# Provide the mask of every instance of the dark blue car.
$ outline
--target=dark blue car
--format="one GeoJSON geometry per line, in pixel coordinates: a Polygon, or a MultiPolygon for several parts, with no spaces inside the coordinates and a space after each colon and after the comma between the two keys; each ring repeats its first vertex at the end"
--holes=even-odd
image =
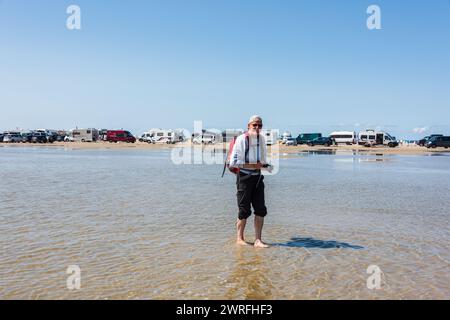
{"type": "Polygon", "coordinates": [[[327,137],[320,137],[308,142],[308,144],[309,146],[322,145],[327,147],[332,145],[333,144],[333,140],[331,138],[327,137]]]}

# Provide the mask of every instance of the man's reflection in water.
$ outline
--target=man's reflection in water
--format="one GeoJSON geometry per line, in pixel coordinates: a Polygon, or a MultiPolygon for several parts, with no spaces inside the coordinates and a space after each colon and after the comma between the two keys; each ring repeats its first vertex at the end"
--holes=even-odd
{"type": "Polygon", "coordinates": [[[225,295],[227,299],[244,299],[255,300],[272,299],[272,292],[273,286],[268,278],[269,270],[267,262],[264,258],[264,252],[245,247],[237,247],[235,251],[235,266],[233,271],[228,278],[228,289],[225,295]]]}

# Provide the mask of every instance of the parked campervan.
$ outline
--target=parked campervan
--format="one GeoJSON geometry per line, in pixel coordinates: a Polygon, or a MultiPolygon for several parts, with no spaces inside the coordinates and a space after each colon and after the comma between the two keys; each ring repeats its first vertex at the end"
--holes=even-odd
{"type": "Polygon", "coordinates": [[[382,131],[368,130],[359,133],[359,144],[362,145],[370,146],[375,145],[385,145],[391,147],[397,147],[399,144],[395,137],[390,136],[389,134],[382,131]]]}
{"type": "Polygon", "coordinates": [[[113,142],[118,142],[135,143],[136,139],[129,131],[123,130],[108,130],[107,132],[106,141],[113,142]]]}
{"type": "Polygon", "coordinates": [[[192,141],[195,144],[214,144],[220,140],[216,139],[216,135],[211,133],[203,133],[202,135],[198,135],[193,138],[192,141]]]}
{"type": "Polygon", "coordinates": [[[75,129],[71,132],[70,136],[65,138],[65,141],[84,142],[96,142],[99,138],[99,134],[98,130],[93,128],[88,128],[90,129],[75,129]]]}
{"type": "Polygon", "coordinates": [[[356,132],[338,131],[340,132],[333,132],[330,134],[330,138],[334,141],[335,144],[348,144],[346,145],[356,144],[358,139],[358,134],[357,136],[356,132]]]}
{"type": "Polygon", "coordinates": [[[299,135],[296,140],[299,145],[306,144],[318,138],[321,138],[323,134],[319,133],[302,133],[304,134],[299,134],[299,135]]]}
{"type": "Polygon", "coordinates": [[[287,131],[283,133],[282,136],[282,143],[285,144],[288,140],[292,138],[292,134],[288,131],[287,131]]]}
{"type": "Polygon", "coordinates": [[[199,132],[193,134],[192,137],[192,143],[195,144],[214,144],[223,142],[224,136],[224,132],[222,132],[216,129],[203,129],[201,133],[199,132]]]}
{"type": "Polygon", "coordinates": [[[184,141],[184,135],[182,131],[180,130],[166,129],[154,128],[143,134],[147,137],[146,140],[149,143],[162,143],[173,144],[175,143],[184,141]]]}
{"type": "Polygon", "coordinates": [[[260,134],[263,135],[266,141],[266,145],[272,145],[277,143],[279,134],[279,131],[274,129],[264,129],[262,130],[261,130],[260,134]]]}
{"type": "Polygon", "coordinates": [[[144,133],[140,136],[138,140],[139,142],[143,142],[152,143],[152,139],[153,135],[151,133],[147,132],[144,133]]]}

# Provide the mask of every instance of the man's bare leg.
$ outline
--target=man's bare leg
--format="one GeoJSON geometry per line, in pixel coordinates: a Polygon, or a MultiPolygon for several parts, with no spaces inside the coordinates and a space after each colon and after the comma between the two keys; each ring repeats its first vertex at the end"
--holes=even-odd
{"type": "Polygon", "coordinates": [[[268,248],[269,246],[263,242],[262,243],[261,237],[262,239],[262,230],[264,223],[264,217],[262,217],[255,215],[254,223],[255,231],[255,241],[254,246],[258,248],[268,248]]]}
{"type": "Polygon", "coordinates": [[[237,239],[236,243],[239,245],[250,245],[245,241],[244,236],[244,232],[246,224],[246,219],[241,220],[239,219],[238,218],[236,223],[237,229],[237,239]]]}

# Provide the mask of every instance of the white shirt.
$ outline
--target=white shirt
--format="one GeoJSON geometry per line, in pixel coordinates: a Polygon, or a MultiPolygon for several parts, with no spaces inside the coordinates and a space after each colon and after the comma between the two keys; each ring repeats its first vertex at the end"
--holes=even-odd
{"type": "Polygon", "coordinates": [[[258,151],[258,140],[257,136],[249,135],[248,158],[248,163],[245,158],[247,139],[245,134],[244,134],[237,137],[230,159],[230,167],[237,168],[241,168],[240,171],[246,174],[259,174],[259,170],[246,169],[242,169],[244,164],[257,164],[259,159],[259,163],[266,164],[267,162],[267,150],[266,141],[263,135],[259,134],[259,154],[258,151]]]}

